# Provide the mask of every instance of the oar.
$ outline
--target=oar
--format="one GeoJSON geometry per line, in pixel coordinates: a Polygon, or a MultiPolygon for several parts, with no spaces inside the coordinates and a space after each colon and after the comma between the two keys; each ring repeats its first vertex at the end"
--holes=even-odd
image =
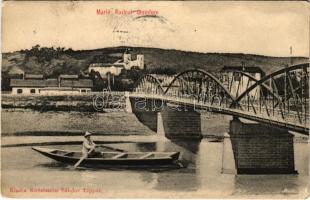
{"type": "Polygon", "coordinates": [[[94,149],[94,148],[90,150],[87,154],[87,155],[86,155],[82,156],[78,162],[72,167],[75,169],[76,169],[85,158],[87,158],[88,153],[89,155],[94,149]]]}

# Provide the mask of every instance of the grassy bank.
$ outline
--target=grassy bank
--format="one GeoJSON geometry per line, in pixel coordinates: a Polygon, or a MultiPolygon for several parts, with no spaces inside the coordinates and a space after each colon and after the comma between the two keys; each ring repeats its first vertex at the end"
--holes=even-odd
{"type": "Polygon", "coordinates": [[[2,99],[1,104],[2,108],[8,109],[12,108],[31,109],[39,111],[63,111],[96,112],[105,112],[110,109],[123,110],[125,107],[125,98],[123,94],[112,94],[92,93],[87,94],[79,95],[46,96],[38,95],[18,95],[2,94],[2,99]]]}
{"type": "Polygon", "coordinates": [[[3,109],[1,115],[1,122],[2,126],[1,129],[2,135],[6,136],[10,135],[15,136],[28,136],[32,135],[37,136],[67,136],[82,135],[86,131],[90,131],[98,135],[136,135],[153,134],[153,132],[137,120],[134,114],[123,112],[99,113],[101,112],[68,112],[58,111],[40,112],[28,109],[12,110],[14,109],[3,109]]]}

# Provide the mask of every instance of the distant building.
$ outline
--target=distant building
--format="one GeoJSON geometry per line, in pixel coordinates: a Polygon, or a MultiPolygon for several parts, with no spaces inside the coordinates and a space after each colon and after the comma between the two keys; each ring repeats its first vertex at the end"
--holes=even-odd
{"type": "Polygon", "coordinates": [[[114,64],[100,63],[91,63],[89,67],[89,72],[93,71],[91,70],[98,72],[101,76],[103,78],[107,77],[108,74],[110,74],[114,76],[118,76],[120,75],[122,70],[124,69],[124,65],[123,64],[119,64],[115,63],[114,64]]]}
{"type": "Polygon", "coordinates": [[[93,85],[92,80],[88,79],[79,79],[77,75],[61,75],[56,79],[43,79],[43,75],[25,75],[25,79],[11,79],[10,84],[12,88],[12,94],[25,95],[39,94],[42,95],[60,95],[77,94],[90,92],[93,85]]]}
{"type": "Polygon", "coordinates": [[[117,76],[120,75],[120,74],[123,69],[128,70],[135,68],[142,70],[144,69],[144,55],[138,54],[136,60],[132,60],[131,54],[130,54],[127,49],[123,55],[123,58],[113,63],[93,63],[89,65],[88,71],[91,72],[92,70],[98,72],[103,78],[108,76],[107,75],[109,74],[113,76],[117,76]]]}
{"type": "MultiPolygon", "coordinates": [[[[240,73],[236,73],[236,71],[241,71],[253,77],[257,80],[260,80],[264,75],[265,77],[265,73],[260,67],[252,66],[254,67],[244,66],[224,66],[221,71],[222,72],[226,73],[226,76],[223,81],[224,85],[228,86],[231,82],[234,83],[231,87],[230,89],[231,93],[236,95],[237,96],[238,96],[254,83],[253,80],[248,86],[248,77],[244,76],[241,76],[240,73]]],[[[250,92],[250,96],[251,95],[256,97],[256,99],[260,97],[260,89],[258,86],[257,88],[250,92]]]]}

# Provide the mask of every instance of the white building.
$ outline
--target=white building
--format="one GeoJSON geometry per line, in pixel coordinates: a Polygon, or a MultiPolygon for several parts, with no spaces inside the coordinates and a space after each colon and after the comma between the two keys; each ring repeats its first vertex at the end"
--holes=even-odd
{"type": "MultiPolygon", "coordinates": [[[[237,71],[241,71],[253,77],[257,80],[260,80],[264,75],[265,77],[265,72],[259,67],[254,67],[256,66],[251,67],[243,66],[225,66],[222,68],[222,72],[224,72],[227,76],[223,82],[223,84],[231,88],[229,88],[232,94],[236,96],[236,97],[243,93],[247,88],[254,84],[254,80],[249,82],[249,78],[245,76],[241,76],[239,72],[238,74],[237,71]],[[230,84],[233,83],[232,85],[230,84]]],[[[257,87],[250,92],[250,95],[256,99],[260,98],[260,87],[257,87]]]]}
{"type": "Polygon", "coordinates": [[[126,51],[123,55],[123,58],[113,63],[94,63],[90,64],[88,69],[89,73],[92,71],[92,70],[100,73],[101,77],[105,78],[109,74],[113,75],[114,76],[119,76],[121,72],[123,69],[128,70],[135,68],[142,70],[144,69],[144,55],[138,54],[136,58],[136,60],[132,60],[132,57],[130,53],[129,54],[127,50],[126,51]]]}
{"type": "Polygon", "coordinates": [[[103,78],[107,77],[107,74],[110,74],[115,76],[119,76],[121,72],[124,68],[124,65],[122,64],[115,64],[97,63],[91,63],[89,67],[89,74],[92,70],[98,72],[101,76],[103,78]]]}
{"type": "MultiPolygon", "coordinates": [[[[10,85],[12,88],[12,94],[17,95],[37,95],[35,94],[44,95],[66,95],[79,94],[84,93],[91,92],[91,88],[93,87],[93,82],[89,79],[78,79],[78,76],[74,75],[61,75],[56,79],[39,79],[39,77],[44,77],[36,74],[36,78],[20,79],[11,79],[10,85]]],[[[27,76],[30,77],[32,76],[27,76]]]]}

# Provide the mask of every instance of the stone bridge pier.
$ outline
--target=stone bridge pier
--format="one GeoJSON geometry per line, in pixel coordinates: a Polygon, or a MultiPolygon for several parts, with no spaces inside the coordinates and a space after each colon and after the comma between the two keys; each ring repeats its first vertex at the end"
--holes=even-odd
{"type": "Polygon", "coordinates": [[[160,135],[162,135],[170,139],[202,139],[201,126],[201,121],[199,113],[189,109],[189,108],[184,111],[179,111],[168,108],[166,102],[159,100],[155,99],[139,98],[133,98],[129,97],[130,101],[127,100],[126,105],[127,112],[133,112],[136,116],[139,121],[152,130],[156,132],[160,135]]]}
{"type": "Polygon", "coordinates": [[[166,105],[166,103],[162,101],[154,99],[143,98],[133,97],[135,98],[129,97],[131,98],[126,98],[126,111],[134,113],[139,121],[153,131],[157,132],[157,121],[158,115],[157,113],[165,109],[166,105]]]}
{"type": "Polygon", "coordinates": [[[158,112],[157,123],[157,133],[161,135],[163,135],[169,139],[178,139],[199,140],[202,138],[201,125],[201,120],[200,113],[193,111],[175,111],[167,109],[160,112],[158,112]]]}
{"type": "MultiPolygon", "coordinates": [[[[237,174],[283,174],[296,173],[294,162],[294,152],[293,135],[286,130],[281,129],[267,125],[261,124],[254,122],[246,122],[240,121],[236,116],[230,121],[229,132],[235,167],[237,174]]],[[[171,140],[186,139],[186,141],[191,140],[199,140],[202,138],[201,125],[201,118],[200,113],[190,109],[186,111],[179,111],[169,108],[166,103],[159,100],[138,98],[130,98],[130,103],[128,100],[128,106],[130,106],[130,110],[137,116],[138,120],[155,132],[171,140]]]]}
{"type": "Polygon", "coordinates": [[[257,123],[245,123],[234,117],[230,122],[230,133],[229,131],[232,146],[237,174],[279,174],[296,173],[294,165],[294,156],[293,135],[285,130],[261,124],[257,123]]]}

